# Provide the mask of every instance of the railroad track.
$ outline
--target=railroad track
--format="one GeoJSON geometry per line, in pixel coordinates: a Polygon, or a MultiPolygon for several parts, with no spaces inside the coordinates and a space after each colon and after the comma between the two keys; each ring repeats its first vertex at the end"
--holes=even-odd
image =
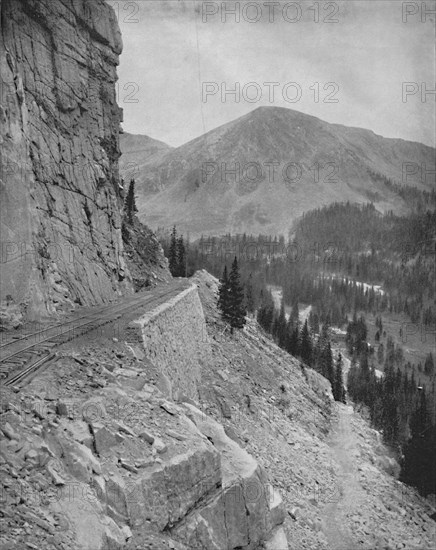
{"type": "Polygon", "coordinates": [[[22,341],[31,339],[47,332],[51,330],[55,330],[61,327],[69,325],[73,325],[75,321],[79,321],[83,319],[88,318],[92,315],[94,316],[101,312],[105,310],[109,306],[104,306],[97,309],[97,308],[90,314],[82,316],[75,320],[69,320],[62,323],[57,323],[50,325],[46,328],[29,333],[25,334],[22,336],[13,336],[9,341],[0,343],[0,350],[18,343],[22,341]]]}
{"type": "Polygon", "coordinates": [[[20,349],[12,350],[0,359],[0,380],[4,386],[20,386],[34,374],[35,374],[45,365],[56,358],[55,348],[69,341],[117,320],[125,313],[130,313],[142,307],[149,308],[155,304],[164,301],[168,296],[177,294],[178,287],[174,287],[169,290],[154,296],[138,296],[120,305],[100,308],[96,311],[73,320],[40,330],[2,344],[0,350],[13,347],[18,345],[20,349]],[[38,338],[36,342],[30,340],[38,338]]]}

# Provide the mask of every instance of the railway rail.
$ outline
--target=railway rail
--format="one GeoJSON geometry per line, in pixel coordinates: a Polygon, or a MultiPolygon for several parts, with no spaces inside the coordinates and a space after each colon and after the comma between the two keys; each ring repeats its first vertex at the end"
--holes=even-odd
{"type": "Polygon", "coordinates": [[[0,380],[3,386],[18,386],[22,385],[45,365],[56,359],[55,348],[67,342],[108,324],[115,322],[127,313],[131,313],[141,308],[149,308],[165,301],[171,295],[175,295],[186,286],[179,283],[166,291],[157,293],[138,295],[121,304],[101,307],[80,317],[30,333],[0,344],[0,380]],[[6,348],[6,355],[2,353],[6,348]]]}

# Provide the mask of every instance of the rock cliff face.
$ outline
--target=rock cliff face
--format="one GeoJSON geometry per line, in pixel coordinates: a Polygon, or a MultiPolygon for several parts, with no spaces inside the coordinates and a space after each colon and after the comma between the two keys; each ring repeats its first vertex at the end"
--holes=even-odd
{"type": "Polygon", "coordinates": [[[102,0],[1,0],[2,37],[0,45],[1,87],[0,108],[1,128],[0,141],[2,150],[1,163],[2,276],[1,298],[27,305],[28,313],[44,310],[53,311],[63,304],[89,304],[108,301],[124,290],[128,291],[133,288],[129,270],[124,261],[120,211],[123,191],[119,184],[118,164],[119,152],[119,129],[122,113],[116,102],[116,69],[122,48],[121,36],[113,10],[102,0]]]}

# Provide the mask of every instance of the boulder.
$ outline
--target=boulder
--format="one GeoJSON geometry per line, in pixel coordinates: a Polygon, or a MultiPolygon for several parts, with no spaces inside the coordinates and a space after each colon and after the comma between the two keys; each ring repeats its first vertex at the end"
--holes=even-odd
{"type": "Polygon", "coordinates": [[[132,491],[132,487],[126,486],[126,483],[122,475],[115,470],[113,470],[106,476],[105,490],[104,494],[107,506],[107,514],[114,519],[118,524],[129,523],[129,511],[127,501],[128,497],[134,500],[137,498],[135,491],[132,491]]]}
{"type": "Polygon", "coordinates": [[[62,459],[66,471],[75,478],[80,481],[88,483],[91,479],[93,473],[100,474],[101,472],[101,467],[97,458],[93,455],[91,450],[86,446],[74,441],[68,441],[64,439],[60,439],[63,455],[62,459]]]}
{"type": "Polygon", "coordinates": [[[172,400],[173,398],[173,394],[172,385],[170,379],[162,372],[160,372],[159,375],[157,383],[157,387],[166,398],[172,400]]]}
{"type": "Polygon", "coordinates": [[[9,423],[10,422],[5,422],[1,428],[2,431],[7,438],[11,440],[19,440],[20,436],[19,435],[9,423]]]}
{"type": "Polygon", "coordinates": [[[269,516],[271,524],[271,528],[275,528],[276,526],[281,525],[284,521],[286,512],[284,504],[280,494],[273,486],[269,484],[268,487],[268,498],[269,516]]]}
{"type": "Polygon", "coordinates": [[[151,445],[154,443],[155,437],[155,436],[150,433],[150,432],[146,430],[142,430],[139,434],[139,438],[143,439],[145,441],[151,445]]]}
{"type": "Polygon", "coordinates": [[[182,522],[171,530],[171,535],[193,549],[200,549],[204,548],[218,550],[225,548],[256,548],[261,545],[273,528],[284,522],[284,511],[280,496],[272,490],[267,481],[265,473],[252,456],[226,435],[223,426],[205,415],[193,405],[185,404],[190,417],[202,434],[206,436],[220,454],[222,475],[221,488],[217,485],[203,505],[192,509],[182,522]]]}
{"type": "Polygon", "coordinates": [[[62,418],[60,422],[60,426],[66,430],[73,438],[75,440],[89,448],[91,448],[94,440],[93,436],[87,423],[81,420],[69,421],[62,418]]]}
{"type": "Polygon", "coordinates": [[[91,427],[94,438],[94,442],[96,451],[100,456],[104,455],[109,449],[117,444],[117,440],[114,432],[110,431],[105,425],[96,422],[91,424],[91,427]]]}
{"type": "Polygon", "coordinates": [[[75,548],[82,550],[120,550],[125,543],[126,538],[122,531],[112,519],[104,515],[103,509],[100,503],[94,500],[89,500],[80,496],[73,498],[69,495],[51,503],[51,510],[65,517],[70,529],[75,535],[75,548]]]}
{"type": "Polygon", "coordinates": [[[283,527],[278,527],[273,533],[270,539],[265,542],[265,550],[289,550],[286,534],[283,527]]]}
{"type": "Polygon", "coordinates": [[[166,452],[167,451],[167,447],[165,443],[158,437],[155,437],[152,447],[160,454],[162,454],[166,452]]]}

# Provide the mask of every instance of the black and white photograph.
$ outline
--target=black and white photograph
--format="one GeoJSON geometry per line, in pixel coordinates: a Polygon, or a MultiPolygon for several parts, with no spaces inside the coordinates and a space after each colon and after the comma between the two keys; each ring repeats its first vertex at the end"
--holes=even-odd
{"type": "Polygon", "coordinates": [[[435,550],[436,539],[436,1],[427,0],[0,0],[0,550],[435,550]]]}

